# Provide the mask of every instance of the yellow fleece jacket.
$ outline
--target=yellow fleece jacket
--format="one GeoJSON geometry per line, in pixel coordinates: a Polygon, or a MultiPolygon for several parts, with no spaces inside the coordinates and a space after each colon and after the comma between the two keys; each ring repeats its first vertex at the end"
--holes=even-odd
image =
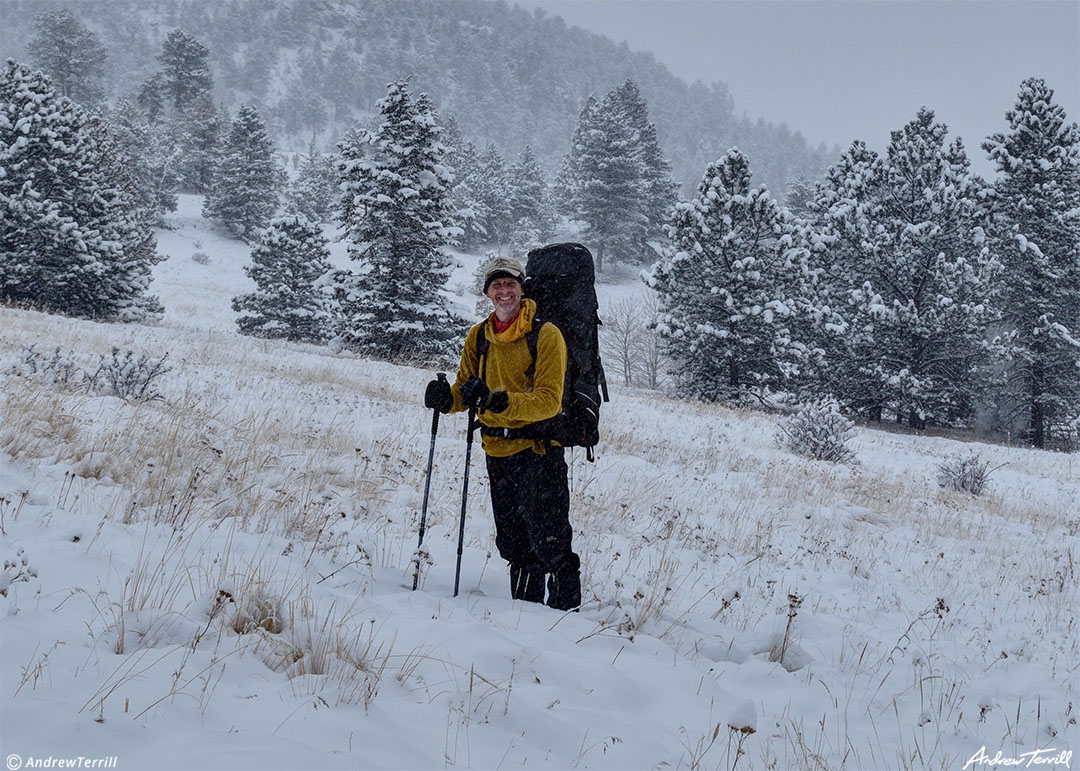
{"type": "MultiPolygon", "coordinates": [[[[492,427],[516,429],[553,417],[561,411],[567,356],[566,345],[562,334],[554,324],[545,324],[538,335],[535,373],[530,381],[525,374],[533,360],[525,336],[531,330],[536,313],[535,301],[524,299],[520,313],[510,327],[503,333],[496,335],[493,324],[494,313],[482,323],[471,328],[466,338],[456,379],[451,389],[454,400],[452,412],[464,411],[459,388],[471,378],[481,376],[482,363],[478,354],[478,333],[482,326],[489,342],[485,382],[491,391],[506,391],[510,405],[501,413],[483,412],[478,415],[481,424],[492,427]]],[[[482,435],[482,447],[487,454],[497,457],[506,457],[529,448],[543,455],[544,447],[542,442],[530,439],[511,439],[482,435]]]]}

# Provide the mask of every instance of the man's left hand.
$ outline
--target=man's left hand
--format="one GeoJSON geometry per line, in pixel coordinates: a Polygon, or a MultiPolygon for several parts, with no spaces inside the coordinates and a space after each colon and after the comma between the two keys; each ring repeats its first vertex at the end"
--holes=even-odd
{"type": "Polygon", "coordinates": [[[478,377],[474,377],[469,380],[460,386],[460,394],[463,405],[467,408],[475,409],[479,410],[485,407],[491,392],[482,379],[478,377]]]}
{"type": "Polygon", "coordinates": [[[506,410],[509,405],[509,399],[506,391],[496,391],[492,392],[480,378],[474,377],[460,387],[462,401],[466,408],[471,408],[481,411],[485,410],[496,413],[500,413],[506,410]]]}

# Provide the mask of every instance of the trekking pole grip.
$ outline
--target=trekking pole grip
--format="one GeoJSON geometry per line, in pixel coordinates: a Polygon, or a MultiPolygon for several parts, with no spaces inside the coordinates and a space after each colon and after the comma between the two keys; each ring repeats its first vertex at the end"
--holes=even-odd
{"type": "MultiPolygon", "coordinates": [[[[438,409],[433,409],[432,426],[431,433],[433,436],[437,434],[440,412],[438,409]]],[[[437,375],[437,379],[442,382],[447,382],[447,378],[445,373],[439,372],[437,375]]]]}

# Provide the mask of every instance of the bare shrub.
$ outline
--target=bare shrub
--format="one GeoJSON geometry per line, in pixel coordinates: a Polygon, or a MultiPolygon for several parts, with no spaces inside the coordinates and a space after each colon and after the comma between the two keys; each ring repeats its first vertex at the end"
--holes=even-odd
{"type": "Polygon", "coordinates": [[[838,403],[830,398],[804,407],[798,413],[781,422],[775,437],[778,446],[809,459],[852,464],[856,462],[854,454],[845,444],[854,436],[854,423],[840,414],[838,403]]]}
{"type": "Polygon", "coordinates": [[[120,349],[114,345],[111,352],[111,357],[101,356],[98,368],[94,373],[87,375],[87,382],[92,390],[104,390],[126,401],[133,402],[142,402],[162,399],[163,395],[157,389],[155,381],[172,370],[164,363],[168,353],[155,360],[145,353],[138,355],[129,350],[121,354],[120,349]]]}
{"type": "Polygon", "coordinates": [[[209,265],[211,262],[211,258],[205,252],[197,251],[191,255],[192,261],[198,264],[203,265],[209,265]]]}
{"type": "Polygon", "coordinates": [[[59,386],[63,389],[110,393],[130,402],[152,401],[163,398],[154,381],[172,370],[164,363],[168,353],[155,360],[146,353],[137,355],[129,350],[121,354],[120,349],[114,346],[109,357],[100,355],[97,369],[92,373],[78,363],[73,352],[62,353],[58,346],[50,356],[44,355],[32,344],[24,347],[15,360],[6,365],[7,374],[19,377],[25,377],[59,386]]]}
{"type": "Polygon", "coordinates": [[[947,459],[937,466],[937,481],[940,486],[958,491],[967,492],[976,496],[981,494],[988,483],[990,474],[999,467],[991,468],[989,462],[982,459],[975,452],[967,454],[958,454],[947,459]]]}
{"type": "Polygon", "coordinates": [[[30,377],[36,376],[56,385],[64,387],[73,387],[80,384],[82,370],[75,361],[73,352],[61,353],[60,347],[56,347],[52,355],[47,357],[37,350],[35,344],[23,347],[18,357],[8,368],[8,373],[15,376],[30,377]]]}

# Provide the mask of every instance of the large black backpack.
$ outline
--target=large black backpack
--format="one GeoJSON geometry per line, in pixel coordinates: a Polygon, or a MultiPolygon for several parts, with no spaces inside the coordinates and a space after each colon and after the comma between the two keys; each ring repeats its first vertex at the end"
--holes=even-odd
{"type": "MultiPolygon", "coordinates": [[[[564,385],[562,412],[553,418],[517,430],[481,429],[487,434],[518,438],[552,439],[563,446],[580,446],[588,449],[587,459],[593,461],[592,449],[599,442],[599,413],[601,400],[610,401],[599,351],[598,331],[599,323],[593,257],[587,248],[578,243],[558,243],[535,249],[528,253],[523,293],[537,304],[537,314],[532,327],[526,338],[533,360],[529,373],[535,365],[538,332],[544,323],[551,322],[562,332],[568,351],[566,378],[564,385]]],[[[486,358],[488,342],[482,325],[478,342],[478,355],[486,358]]]]}

